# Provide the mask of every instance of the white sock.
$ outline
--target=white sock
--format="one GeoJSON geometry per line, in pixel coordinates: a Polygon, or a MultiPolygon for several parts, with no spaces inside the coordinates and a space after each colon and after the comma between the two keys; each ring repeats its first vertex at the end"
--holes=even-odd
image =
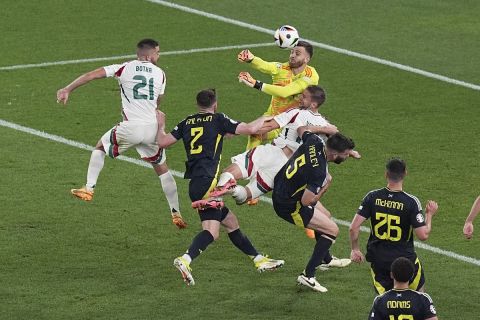
{"type": "Polygon", "coordinates": [[[264,256],[260,254],[259,254],[252,260],[255,262],[257,262],[264,258],[264,256]]]}
{"type": "Polygon", "coordinates": [[[87,175],[87,179],[86,188],[88,191],[92,191],[94,189],[97,182],[98,177],[104,165],[105,154],[106,153],[100,150],[96,149],[92,152],[88,168],[87,175]]]}
{"type": "Polygon", "coordinates": [[[192,260],[189,254],[185,253],[187,254],[183,254],[182,257],[182,258],[186,260],[188,264],[190,264],[192,260]]]}
{"type": "Polygon", "coordinates": [[[170,171],[167,171],[167,172],[159,176],[162,188],[165,195],[170,208],[171,213],[172,212],[179,212],[179,203],[177,190],[177,186],[174,178],[170,171]]]}
{"type": "Polygon", "coordinates": [[[229,172],[223,172],[220,176],[217,183],[217,186],[222,186],[226,184],[230,179],[234,179],[234,176],[229,172]]]}
{"type": "Polygon", "coordinates": [[[235,200],[237,204],[243,204],[247,199],[247,193],[246,188],[240,185],[237,185],[233,190],[232,196],[235,200]]]}

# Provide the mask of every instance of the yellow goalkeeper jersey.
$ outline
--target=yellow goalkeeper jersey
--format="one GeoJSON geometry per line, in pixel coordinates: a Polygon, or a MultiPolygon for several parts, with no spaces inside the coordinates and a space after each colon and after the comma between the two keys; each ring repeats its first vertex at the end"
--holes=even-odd
{"type": "Polygon", "coordinates": [[[276,115],[299,105],[298,97],[309,85],[318,85],[319,79],[318,73],[316,71],[313,67],[307,65],[301,73],[294,75],[290,67],[288,62],[283,63],[275,62],[267,62],[258,57],[254,57],[251,63],[254,69],[266,74],[270,74],[272,78],[272,84],[263,83],[262,91],[272,96],[270,106],[264,115],[276,115]]]}

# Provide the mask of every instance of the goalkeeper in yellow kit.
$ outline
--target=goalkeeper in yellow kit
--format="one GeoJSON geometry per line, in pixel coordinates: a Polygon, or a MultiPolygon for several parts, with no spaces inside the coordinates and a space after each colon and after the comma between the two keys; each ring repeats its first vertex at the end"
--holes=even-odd
{"type": "MultiPolygon", "coordinates": [[[[272,96],[271,102],[267,110],[263,115],[275,116],[291,108],[299,107],[299,95],[310,85],[317,85],[319,81],[319,76],[315,69],[307,64],[313,56],[313,48],[311,44],[305,41],[299,41],[297,45],[290,51],[289,61],[284,63],[274,62],[267,62],[258,57],[254,56],[247,48],[238,54],[238,61],[250,63],[257,71],[271,75],[272,79],[272,84],[267,84],[254,79],[248,72],[241,72],[239,75],[239,81],[250,87],[255,88],[263,92],[272,96]]],[[[259,145],[263,141],[271,141],[280,134],[281,128],[268,133],[266,137],[255,135],[250,136],[247,145],[247,150],[251,149],[259,145]]]]}

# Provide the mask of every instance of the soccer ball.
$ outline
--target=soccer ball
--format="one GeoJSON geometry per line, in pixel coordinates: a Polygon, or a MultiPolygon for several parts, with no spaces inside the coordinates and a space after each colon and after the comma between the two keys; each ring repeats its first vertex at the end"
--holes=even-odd
{"type": "Polygon", "coordinates": [[[299,36],[298,31],[293,26],[287,25],[283,25],[276,30],[274,36],[275,44],[279,47],[283,49],[290,49],[296,46],[297,42],[298,44],[299,36]]]}

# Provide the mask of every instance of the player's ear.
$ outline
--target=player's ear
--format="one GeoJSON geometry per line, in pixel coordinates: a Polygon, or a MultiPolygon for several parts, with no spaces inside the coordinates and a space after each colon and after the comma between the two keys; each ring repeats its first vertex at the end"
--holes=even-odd
{"type": "Polygon", "coordinates": [[[392,280],[394,279],[393,274],[394,273],[390,272],[390,276],[392,280]]]}

